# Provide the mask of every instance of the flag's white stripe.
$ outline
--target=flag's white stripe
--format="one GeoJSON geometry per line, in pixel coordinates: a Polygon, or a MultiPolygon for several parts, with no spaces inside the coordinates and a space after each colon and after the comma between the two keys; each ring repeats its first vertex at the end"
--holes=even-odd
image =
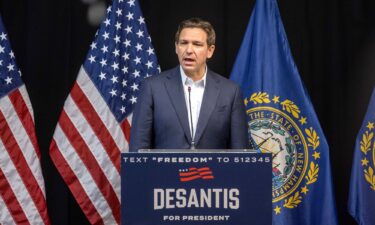
{"type": "Polygon", "coordinates": [[[21,205],[26,216],[28,220],[32,222],[32,224],[44,224],[43,220],[40,215],[27,189],[19,175],[10,157],[3,144],[2,140],[0,140],[0,168],[3,172],[8,181],[8,182],[14,193],[16,198],[21,205]]]}
{"type": "Polygon", "coordinates": [[[5,225],[11,225],[16,224],[13,218],[8,210],[7,206],[5,204],[4,199],[3,201],[1,194],[0,196],[0,224],[5,225]]]}
{"type": "Polygon", "coordinates": [[[114,218],[107,201],[105,199],[100,191],[100,188],[96,184],[86,167],[77,154],[76,151],[70,143],[64,132],[62,130],[59,124],[57,124],[54,135],[54,139],[58,148],[75,175],[79,180],[79,181],[90,200],[93,205],[97,210],[102,219],[110,224],[116,224],[116,220],[114,218]]]}
{"type": "Polygon", "coordinates": [[[98,115],[103,122],[106,127],[113,138],[118,148],[123,153],[128,145],[125,136],[120,127],[116,119],[113,115],[111,111],[93,83],[82,66],[77,79],[78,84],[89,101],[96,111],[98,115]]]}
{"type": "Polygon", "coordinates": [[[44,197],[45,195],[44,182],[39,160],[29,136],[25,129],[16,112],[8,96],[6,96],[0,100],[1,101],[0,106],[0,110],[3,114],[12,133],[31,171],[43,193],[44,197]]]}
{"type": "Polygon", "coordinates": [[[128,121],[131,126],[132,120],[133,113],[132,113],[130,114],[129,115],[127,118],[128,121]]]}
{"type": "Polygon", "coordinates": [[[28,109],[28,111],[29,111],[33,121],[33,123],[35,123],[34,120],[34,114],[32,106],[25,86],[24,84],[19,88],[20,94],[21,94],[24,101],[28,109]]]}
{"type": "Polygon", "coordinates": [[[86,119],[70,96],[68,96],[64,109],[66,113],[89,148],[101,168],[101,169],[109,181],[111,186],[112,186],[116,193],[119,202],[121,198],[120,193],[120,175],[117,170],[115,166],[112,162],[102,144],[93,131],[90,126],[86,119]]]}
{"type": "MultiPolygon", "coordinates": [[[[133,113],[129,114],[129,115],[126,119],[130,126],[131,127],[133,113]]],[[[124,149],[123,148],[122,153],[129,152],[129,143],[126,139],[126,145],[124,149]]]]}

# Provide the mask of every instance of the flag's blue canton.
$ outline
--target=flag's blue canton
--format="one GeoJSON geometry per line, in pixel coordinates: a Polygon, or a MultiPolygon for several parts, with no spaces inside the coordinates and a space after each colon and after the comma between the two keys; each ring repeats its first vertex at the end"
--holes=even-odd
{"type": "Polygon", "coordinates": [[[21,73],[16,64],[15,57],[13,52],[11,48],[7,33],[4,26],[1,17],[0,20],[0,98],[8,94],[8,93],[22,85],[23,83],[21,79],[21,73]]]}
{"type": "Polygon", "coordinates": [[[107,9],[107,16],[105,20],[102,24],[91,47],[84,65],[85,69],[100,92],[118,121],[121,122],[132,112],[133,107],[136,102],[141,83],[144,78],[157,74],[160,69],[158,65],[154,49],[151,43],[151,39],[147,31],[144,17],[142,15],[138,1],[132,0],[125,1],[121,0],[117,1],[113,1],[113,5],[107,9]]]}

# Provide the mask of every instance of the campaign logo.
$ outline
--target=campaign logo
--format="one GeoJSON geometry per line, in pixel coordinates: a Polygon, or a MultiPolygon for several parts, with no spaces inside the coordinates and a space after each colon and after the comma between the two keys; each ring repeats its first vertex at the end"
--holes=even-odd
{"type": "Polygon", "coordinates": [[[308,193],[311,187],[318,179],[319,174],[320,146],[320,137],[313,124],[309,124],[307,112],[303,112],[301,108],[290,99],[282,99],[281,96],[274,95],[272,100],[267,92],[257,92],[245,99],[245,104],[248,108],[247,113],[249,120],[248,125],[249,133],[254,141],[260,152],[267,153],[272,153],[272,166],[273,180],[272,193],[274,209],[274,213],[277,215],[288,209],[292,209],[297,207],[302,203],[304,198],[308,193]]]}
{"type": "Polygon", "coordinates": [[[179,177],[181,182],[187,182],[199,179],[207,180],[211,180],[214,179],[213,173],[209,167],[195,168],[197,167],[190,167],[192,168],[184,169],[180,169],[179,172],[179,177]]]}

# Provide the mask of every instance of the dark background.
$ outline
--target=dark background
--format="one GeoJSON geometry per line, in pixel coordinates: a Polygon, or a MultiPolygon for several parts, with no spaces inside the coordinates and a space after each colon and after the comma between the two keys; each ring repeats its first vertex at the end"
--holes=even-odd
{"type": "MultiPolygon", "coordinates": [[[[375,85],[375,0],[279,0],[279,7],[294,58],[313,103],[330,146],[331,163],[338,213],[340,224],[354,225],[355,221],[347,214],[347,200],[352,159],[355,139],[365,114],[372,90],[375,85]]],[[[42,153],[42,165],[46,184],[48,209],[53,224],[89,224],[49,158],[48,149],[59,114],[86,55],[97,28],[87,23],[87,12],[89,5],[77,0],[0,0],[0,11],[13,48],[33,105],[37,134],[42,153]]],[[[192,0],[188,1],[174,0],[139,0],[162,70],[170,68],[178,64],[174,51],[174,33],[179,22],[184,19],[195,16],[211,21],[216,29],[218,38],[215,55],[209,64],[210,68],[226,76],[230,73],[254,4],[254,0],[192,0]]]]}

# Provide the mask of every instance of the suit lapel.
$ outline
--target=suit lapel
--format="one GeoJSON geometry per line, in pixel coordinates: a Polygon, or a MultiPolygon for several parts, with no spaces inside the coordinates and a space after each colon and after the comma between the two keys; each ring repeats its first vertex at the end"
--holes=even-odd
{"type": "Polygon", "coordinates": [[[189,123],[188,117],[185,99],[185,97],[182,85],[181,76],[179,71],[179,67],[176,67],[176,68],[173,73],[169,74],[165,82],[165,87],[173,106],[175,110],[186,137],[189,143],[191,143],[191,135],[189,126],[188,121],[189,123]]]}
{"type": "Polygon", "coordinates": [[[207,73],[206,84],[200,111],[195,137],[195,143],[199,144],[199,139],[200,139],[207,125],[209,119],[215,108],[215,107],[220,90],[220,81],[217,79],[208,71],[207,73]]]}

